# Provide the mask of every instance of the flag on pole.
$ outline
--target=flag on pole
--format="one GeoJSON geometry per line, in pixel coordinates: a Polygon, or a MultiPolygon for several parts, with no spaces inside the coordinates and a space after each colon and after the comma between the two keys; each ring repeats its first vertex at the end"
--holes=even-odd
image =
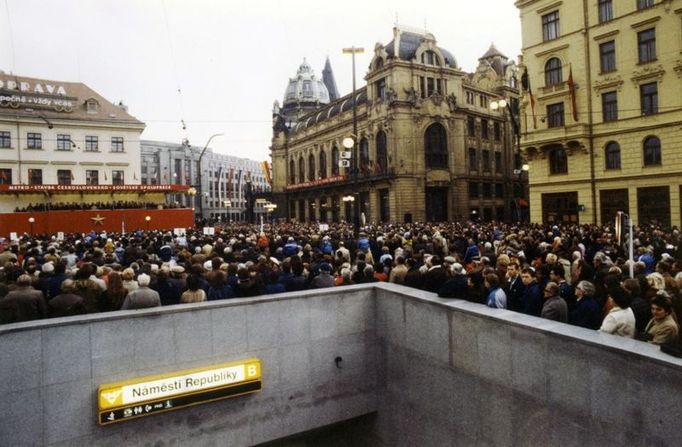
{"type": "Polygon", "coordinates": [[[267,160],[261,162],[261,167],[263,171],[266,182],[270,185],[272,185],[272,180],[270,172],[270,168],[269,164],[267,160]]]}
{"type": "Polygon", "coordinates": [[[230,198],[232,195],[232,188],[234,176],[234,168],[232,167],[230,167],[228,182],[227,187],[228,185],[228,191],[230,198]]]}
{"type": "Polygon", "coordinates": [[[577,107],[576,102],[576,89],[572,73],[572,67],[573,66],[569,65],[569,75],[567,83],[568,85],[571,102],[572,108],[572,112],[574,121],[578,121],[577,107]]]}
{"type": "Polygon", "coordinates": [[[530,78],[527,71],[527,68],[525,68],[521,78],[521,82],[523,90],[527,91],[529,95],[530,102],[531,108],[531,113],[533,121],[533,128],[537,130],[537,120],[535,112],[535,107],[536,101],[534,96],[532,92],[530,78]]]}

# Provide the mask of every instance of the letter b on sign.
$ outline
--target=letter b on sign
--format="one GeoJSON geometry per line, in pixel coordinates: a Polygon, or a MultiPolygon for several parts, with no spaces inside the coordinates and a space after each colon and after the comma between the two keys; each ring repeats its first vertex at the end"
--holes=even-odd
{"type": "Polygon", "coordinates": [[[253,365],[247,365],[247,377],[251,377],[259,375],[258,374],[256,365],[251,364],[253,365]]]}

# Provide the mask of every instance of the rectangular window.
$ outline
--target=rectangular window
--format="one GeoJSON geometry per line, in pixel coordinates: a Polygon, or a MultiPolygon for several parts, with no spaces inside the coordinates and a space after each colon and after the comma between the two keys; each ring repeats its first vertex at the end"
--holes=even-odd
{"type": "Polygon", "coordinates": [[[478,198],[479,194],[479,187],[477,182],[469,182],[468,187],[469,194],[469,198],[476,199],[478,198]]]}
{"type": "Polygon", "coordinates": [[[477,171],[478,168],[477,164],[477,156],[476,149],[474,148],[469,148],[469,169],[472,171],[477,171]]]}
{"type": "Polygon", "coordinates": [[[613,4],[612,0],[599,0],[598,4],[599,12],[599,22],[602,23],[609,21],[613,19],[613,4]]]}
{"type": "Polygon", "coordinates": [[[12,169],[10,168],[0,168],[0,184],[12,184],[12,169]]]}
{"type": "Polygon", "coordinates": [[[500,183],[496,183],[495,186],[495,197],[498,198],[503,198],[504,196],[504,185],[500,183]]]}
{"type": "Polygon", "coordinates": [[[549,128],[558,127],[564,127],[564,105],[562,101],[561,103],[551,104],[547,106],[547,122],[549,128]]]}
{"type": "Polygon", "coordinates": [[[71,142],[70,135],[64,134],[58,134],[57,137],[57,150],[64,151],[72,150],[71,149],[71,142]]]}
{"type": "Polygon", "coordinates": [[[639,10],[648,8],[653,6],[654,4],[654,0],[637,0],[637,9],[639,10]]]}
{"type": "Polygon", "coordinates": [[[479,103],[480,107],[484,108],[488,108],[488,98],[484,95],[480,95],[479,99],[479,103]]]}
{"type": "Polygon", "coordinates": [[[72,179],[72,171],[70,170],[57,170],[57,183],[60,185],[71,185],[72,179]]]}
{"type": "Polygon", "coordinates": [[[641,113],[643,115],[649,115],[654,114],[658,112],[657,84],[658,83],[654,82],[640,85],[641,113]]]}
{"type": "Polygon", "coordinates": [[[85,139],[85,150],[88,151],[98,151],[98,137],[96,136],[86,136],[85,139]]]}
{"type": "Polygon", "coordinates": [[[500,152],[495,152],[495,172],[498,173],[502,173],[502,153],[500,152]]]}
{"type": "Polygon", "coordinates": [[[612,72],[616,70],[615,45],[615,41],[609,41],[603,43],[599,45],[600,57],[600,68],[602,73],[612,72]]]}
{"type": "Polygon", "coordinates": [[[482,119],[481,122],[481,130],[482,138],[487,139],[489,138],[488,120],[482,119]]]}
{"type": "Polygon", "coordinates": [[[483,183],[482,188],[483,197],[486,198],[491,198],[492,196],[492,185],[489,183],[483,183]]]}
{"type": "Polygon", "coordinates": [[[11,148],[11,133],[8,131],[0,131],[0,148],[11,148]]]}
{"type": "Polygon", "coordinates": [[[655,28],[651,28],[637,33],[638,45],[638,59],[639,63],[645,63],[657,60],[656,59],[656,45],[655,28]]]}
{"type": "Polygon", "coordinates": [[[124,171],[122,170],[115,170],[113,171],[112,172],[112,185],[123,185],[124,183],[124,171]]]}
{"type": "Polygon", "coordinates": [[[27,134],[27,148],[30,149],[42,149],[42,137],[41,133],[37,133],[29,132],[27,134]]]}
{"type": "Polygon", "coordinates": [[[559,11],[553,11],[553,12],[546,14],[542,16],[542,21],[543,41],[547,41],[551,40],[556,39],[560,36],[559,17],[559,11]]]}
{"type": "Polygon", "coordinates": [[[420,91],[422,99],[427,97],[426,92],[426,84],[425,79],[424,77],[420,77],[420,91]]]}
{"type": "Polygon", "coordinates": [[[500,141],[501,139],[501,127],[499,122],[495,121],[493,124],[494,134],[494,140],[496,141],[500,141]]]}
{"type": "Polygon", "coordinates": [[[28,172],[28,176],[29,184],[32,185],[41,185],[43,184],[42,173],[42,169],[29,169],[28,172]]]}
{"type": "Polygon", "coordinates": [[[381,99],[382,100],[386,98],[386,80],[383,78],[375,82],[376,95],[377,99],[381,99]]]}
{"type": "Polygon", "coordinates": [[[427,83],[427,95],[428,97],[432,96],[435,90],[435,82],[434,78],[429,77],[426,79],[427,83]]]}
{"type": "Polygon", "coordinates": [[[484,150],[482,151],[482,155],[483,171],[486,172],[490,172],[490,151],[488,150],[484,150]]]}
{"type": "Polygon", "coordinates": [[[98,185],[99,183],[99,171],[97,170],[86,170],[86,185],[98,185]]]}
{"type": "Polygon", "coordinates": [[[441,79],[436,79],[436,91],[440,94],[444,94],[442,87],[442,84],[441,79]]]}
{"type": "Polygon", "coordinates": [[[475,118],[471,116],[467,117],[467,127],[468,135],[475,138],[476,134],[475,123],[475,118]]]}
{"type": "Polygon", "coordinates": [[[602,94],[602,113],[604,122],[615,121],[618,119],[617,92],[609,92],[602,94]]]}
{"type": "Polygon", "coordinates": [[[111,140],[111,151],[114,152],[124,152],[124,141],[123,137],[112,137],[111,140]]]}

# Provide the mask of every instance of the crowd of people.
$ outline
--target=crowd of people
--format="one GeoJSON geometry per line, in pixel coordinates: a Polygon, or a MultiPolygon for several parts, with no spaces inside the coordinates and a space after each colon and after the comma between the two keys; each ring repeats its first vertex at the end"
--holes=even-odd
{"type": "MultiPolygon", "coordinates": [[[[156,209],[160,206],[158,203],[148,202],[126,201],[119,201],[105,202],[100,201],[92,203],[76,202],[62,202],[44,203],[30,204],[25,207],[16,207],[14,211],[19,212],[51,211],[60,210],[101,210],[124,209],[156,209]]],[[[178,204],[170,203],[161,205],[164,208],[174,208],[181,206],[178,204]]]]}
{"type": "Polygon", "coordinates": [[[346,224],[329,224],[324,232],[315,224],[275,224],[262,227],[236,224],[220,227],[210,237],[192,229],[181,235],[157,231],[123,234],[111,233],[69,234],[61,241],[52,236],[23,236],[19,241],[0,241],[0,324],[52,317],[170,305],[384,281],[433,292],[441,297],[461,299],[662,345],[679,346],[679,317],[682,313],[682,237],[677,229],[666,231],[655,227],[637,228],[634,240],[635,258],[631,265],[627,257],[626,239],[619,241],[613,228],[588,225],[488,224],[466,223],[369,225],[356,232],[346,224]]]}

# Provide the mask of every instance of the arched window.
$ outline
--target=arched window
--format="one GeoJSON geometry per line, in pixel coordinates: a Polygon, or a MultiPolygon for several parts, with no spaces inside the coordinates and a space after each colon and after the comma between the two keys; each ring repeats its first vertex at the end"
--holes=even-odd
{"type": "Polygon", "coordinates": [[[376,171],[380,174],[387,173],[388,169],[387,144],[386,136],[385,132],[381,131],[376,135],[376,171]]]}
{"type": "Polygon", "coordinates": [[[426,168],[448,168],[447,136],[445,129],[440,123],[433,123],[426,129],[425,136],[425,150],[426,168]]]}
{"type": "Polygon", "coordinates": [[[338,149],[335,145],[332,149],[332,162],[331,171],[333,176],[339,175],[339,153],[338,149]]]}
{"type": "Polygon", "coordinates": [[[605,148],[605,165],[606,169],[621,169],[621,153],[620,148],[618,143],[612,141],[607,144],[605,148]]]}
{"type": "Polygon", "coordinates": [[[370,168],[370,164],[369,149],[368,141],[366,138],[362,138],[360,142],[359,149],[359,160],[360,164],[359,169],[360,173],[365,173],[369,172],[370,168]]]}
{"type": "Polygon", "coordinates": [[[422,63],[426,64],[427,65],[431,65],[440,66],[440,61],[438,55],[434,52],[429,50],[422,53],[421,58],[422,63]]]}
{"type": "Polygon", "coordinates": [[[313,154],[310,154],[308,158],[308,179],[312,181],[313,180],[315,180],[315,158],[313,154]]]}
{"type": "Polygon", "coordinates": [[[568,172],[568,168],[567,157],[566,151],[561,147],[557,147],[549,151],[550,174],[564,174],[568,172]]]}
{"type": "Polygon", "coordinates": [[[293,159],[290,159],[289,166],[289,179],[290,179],[289,183],[291,184],[295,184],[296,183],[295,170],[295,163],[293,159]]]}
{"type": "Polygon", "coordinates": [[[643,147],[644,163],[645,166],[660,165],[661,163],[661,144],[659,139],[655,136],[648,136],[644,141],[643,147]]]}
{"type": "Polygon", "coordinates": [[[319,174],[320,178],[326,178],[327,176],[327,161],[326,152],[323,150],[321,150],[319,156],[319,174]]]}
{"type": "Polygon", "coordinates": [[[299,159],[299,183],[301,183],[305,182],[305,162],[303,157],[302,155],[299,159]]]}
{"type": "Polygon", "coordinates": [[[561,61],[557,58],[550,58],[545,65],[545,85],[548,86],[559,84],[562,82],[562,66],[561,61]]]}

